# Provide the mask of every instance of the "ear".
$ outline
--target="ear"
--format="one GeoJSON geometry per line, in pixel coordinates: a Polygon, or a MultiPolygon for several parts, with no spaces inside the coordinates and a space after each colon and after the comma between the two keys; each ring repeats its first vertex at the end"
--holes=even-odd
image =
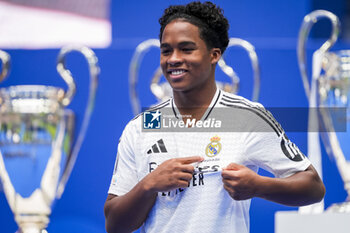
{"type": "Polygon", "coordinates": [[[210,50],[211,58],[211,62],[212,64],[216,64],[219,60],[220,59],[222,54],[221,55],[221,50],[218,48],[213,48],[210,50]]]}

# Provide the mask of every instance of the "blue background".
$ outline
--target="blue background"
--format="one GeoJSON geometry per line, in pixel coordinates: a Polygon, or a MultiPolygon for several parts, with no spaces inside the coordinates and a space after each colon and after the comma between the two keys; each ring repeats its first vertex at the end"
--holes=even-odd
{"type": "MultiPolygon", "coordinates": [[[[153,0],[142,1],[119,0],[111,2],[111,19],[113,31],[113,42],[109,48],[94,50],[99,59],[101,72],[95,108],[87,134],[65,192],[60,200],[55,204],[48,229],[50,233],[60,232],[71,233],[81,232],[94,233],[104,232],[104,222],[103,207],[113,170],[118,140],[126,123],[133,117],[128,92],[128,72],[130,60],[136,46],[144,40],[157,37],[159,32],[158,20],[164,8],[171,4],[189,2],[187,1],[153,0]]],[[[255,46],[261,69],[261,89],[260,102],[268,107],[307,107],[308,103],[305,96],[298,68],[296,51],[298,31],[304,16],[313,10],[320,7],[334,11],[340,17],[344,15],[345,0],[327,1],[315,1],[305,0],[291,1],[269,0],[242,0],[230,1],[213,1],[222,7],[226,16],[230,22],[230,36],[246,39],[255,46]]],[[[1,84],[1,87],[22,84],[37,84],[58,86],[67,88],[56,72],[56,57],[59,51],[55,49],[42,50],[6,50],[12,56],[12,66],[9,78],[1,84]]],[[[282,210],[295,210],[296,208],[287,207],[260,199],[254,198],[252,202],[251,215],[251,233],[270,233],[274,231],[274,212],[282,210]]],[[[88,90],[88,72],[85,60],[79,54],[70,54],[67,63],[76,80],[78,92],[70,107],[77,113],[80,121],[88,90]]],[[[326,208],[332,203],[344,201],[346,196],[342,182],[333,160],[328,157],[322,147],[324,180],[327,190],[325,200],[326,208]]],[[[228,63],[234,65],[235,70],[241,79],[241,95],[251,98],[252,72],[250,62],[245,52],[239,49],[229,49],[226,55],[228,63]]],[[[141,67],[139,89],[143,107],[155,102],[148,89],[151,76],[159,63],[159,52],[154,48],[145,58],[141,67]]],[[[17,228],[3,193],[0,191],[0,232],[7,233],[15,232],[17,228]]],[[[326,22],[323,26],[317,26],[312,32],[314,39],[310,39],[307,46],[309,65],[312,52],[320,46],[324,40],[317,36],[328,36],[329,26],[326,22]]],[[[295,142],[303,152],[307,152],[306,133],[287,132],[289,138],[295,142]]],[[[337,42],[333,50],[349,48],[350,44],[344,39],[337,42]]],[[[228,80],[218,69],[217,79],[228,80]]],[[[264,175],[268,175],[265,171],[260,171],[264,175]]]]}

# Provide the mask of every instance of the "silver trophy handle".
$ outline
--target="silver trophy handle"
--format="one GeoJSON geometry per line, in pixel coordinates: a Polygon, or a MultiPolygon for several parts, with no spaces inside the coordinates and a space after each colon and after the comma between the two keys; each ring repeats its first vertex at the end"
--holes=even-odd
{"type": "MultiPolygon", "coordinates": [[[[340,27],[340,23],[336,15],[328,11],[322,10],[316,10],[305,16],[302,23],[299,33],[297,51],[299,68],[300,70],[304,88],[309,104],[309,108],[313,108],[318,107],[317,93],[318,93],[317,87],[322,67],[322,60],[324,55],[335,43],[339,34],[340,27]],[[330,20],[332,24],[332,30],[331,37],[317,50],[313,53],[312,62],[312,77],[309,82],[307,71],[306,52],[306,42],[310,31],[313,25],[321,18],[326,18],[330,20]]],[[[313,123],[318,122],[318,118],[313,111],[309,111],[308,149],[308,152],[307,152],[309,159],[321,177],[322,177],[322,161],[320,145],[319,132],[312,132],[310,129],[313,123]]],[[[324,202],[322,201],[309,206],[299,207],[299,213],[321,213],[324,209],[324,202]]]]}
{"type": "Polygon", "coordinates": [[[79,150],[81,146],[86,133],[87,129],[94,105],[100,69],[98,65],[98,60],[95,54],[92,50],[87,47],[81,46],[69,46],[62,48],[58,56],[57,67],[58,72],[68,85],[68,90],[65,94],[62,100],[62,104],[66,106],[70,103],[76,91],[76,86],[73,78],[70,71],[65,67],[65,58],[68,53],[75,51],[81,53],[86,59],[89,65],[90,81],[89,93],[87,105],[82,123],[82,125],[75,144],[72,149],[70,156],[71,158],[67,160],[68,164],[63,172],[62,178],[59,184],[57,192],[57,196],[59,199],[62,194],[77,157],[79,150]]]}
{"type": "MultiPolygon", "coordinates": [[[[254,76],[254,83],[252,97],[252,101],[257,101],[259,97],[260,87],[260,71],[258,59],[254,46],[249,43],[248,41],[238,38],[230,38],[228,48],[234,46],[239,46],[246,50],[248,53],[252,65],[254,76]]],[[[219,60],[218,64],[224,73],[230,77],[234,86],[234,88],[233,92],[235,93],[238,91],[240,79],[239,78],[232,68],[226,64],[223,58],[219,60]]]]}
{"type": "Polygon", "coordinates": [[[238,76],[231,66],[228,66],[223,58],[222,56],[218,62],[218,64],[222,71],[228,76],[229,76],[232,82],[233,87],[232,91],[233,93],[237,93],[239,89],[240,80],[238,76]]]}
{"type": "Polygon", "coordinates": [[[2,63],[2,69],[0,73],[0,82],[2,82],[8,75],[10,67],[10,55],[4,51],[0,50],[0,59],[2,63]]]}
{"type": "Polygon", "coordinates": [[[326,18],[330,20],[332,24],[332,30],[331,37],[317,50],[321,52],[326,52],[333,46],[337,39],[340,31],[340,23],[338,17],[332,13],[328,11],[324,10],[317,10],[312,12],[304,17],[302,25],[299,32],[297,50],[299,67],[306,95],[309,100],[310,96],[310,88],[309,79],[307,74],[306,53],[305,46],[306,48],[306,42],[310,31],[312,27],[318,20],[322,18],[326,18]]]}
{"type": "Polygon", "coordinates": [[[140,112],[141,108],[139,99],[137,93],[136,89],[139,75],[140,64],[146,52],[148,52],[151,47],[155,47],[159,48],[160,44],[159,40],[157,39],[148,39],[138,45],[134,53],[130,64],[129,71],[129,89],[132,108],[134,115],[138,114],[140,112]]]}
{"type": "MultiPolygon", "coordinates": [[[[163,86],[159,84],[161,77],[163,74],[161,67],[159,66],[155,72],[151,80],[151,84],[150,87],[152,92],[156,97],[158,100],[163,101],[167,100],[169,97],[168,93],[166,92],[166,88],[163,86]]],[[[168,85],[169,87],[169,89],[171,89],[170,85],[166,82],[162,85],[168,85]]]]}

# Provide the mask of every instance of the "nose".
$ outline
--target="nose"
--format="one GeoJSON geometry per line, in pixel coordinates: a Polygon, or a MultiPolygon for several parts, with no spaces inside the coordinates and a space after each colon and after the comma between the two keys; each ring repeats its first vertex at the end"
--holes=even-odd
{"type": "Polygon", "coordinates": [[[167,63],[171,66],[176,66],[180,65],[183,61],[181,54],[176,50],[174,50],[172,54],[169,57],[167,61],[167,63]]]}

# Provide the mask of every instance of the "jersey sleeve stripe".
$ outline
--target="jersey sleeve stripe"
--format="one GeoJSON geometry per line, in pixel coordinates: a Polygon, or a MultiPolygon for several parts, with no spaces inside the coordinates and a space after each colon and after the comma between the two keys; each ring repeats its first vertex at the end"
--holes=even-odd
{"type": "Polygon", "coordinates": [[[236,104],[241,104],[250,108],[252,108],[256,110],[257,111],[261,112],[264,116],[266,118],[270,121],[271,121],[273,125],[277,128],[281,135],[284,131],[283,128],[281,126],[275,119],[270,112],[263,107],[258,106],[248,102],[243,99],[235,98],[226,95],[222,95],[227,98],[222,98],[222,101],[227,102],[231,104],[233,103],[236,104]]]}
{"type": "Polygon", "coordinates": [[[282,135],[282,133],[278,127],[276,127],[276,125],[265,117],[261,112],[256,110],[256,109],[244,106],[234,105],[236,104],[231,104],[223,102],[220,102],[220,104],[221,104],[228,107],[243,109],[249,111],[250,111],[256,114],[263,119],[266,123],[270,125],[271,127],[276,133],[278,137],[282,135]]]}

